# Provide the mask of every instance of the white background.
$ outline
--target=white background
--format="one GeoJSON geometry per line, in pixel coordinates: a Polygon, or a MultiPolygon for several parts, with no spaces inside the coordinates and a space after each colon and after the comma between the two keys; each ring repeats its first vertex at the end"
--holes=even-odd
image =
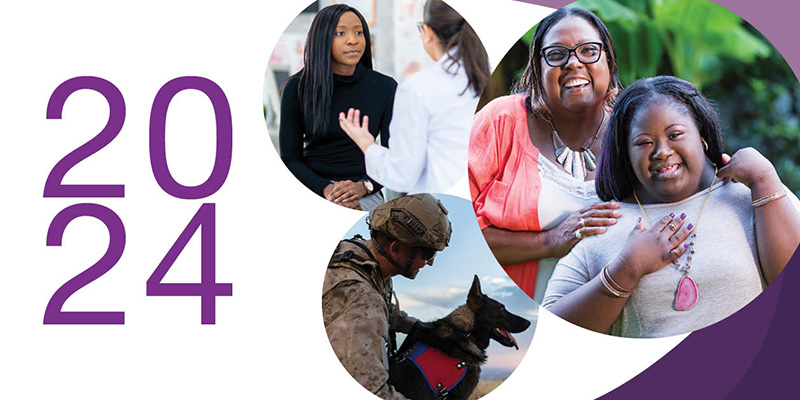
{"type": "MultiPolygon", "coordinates": [[[[252,2],[144,1],[123,3],[38,1],[16,2],[0,15],[0,102],[2,209],[0,216],[0,287],[0,398],[45,398],[61,396],[95,399],[118,398],[359,398],[372,399],[337,362],[327,340],[321,320],[320,295],[324,268],[336,243],[363,214],[328,203],[307,190],[286,170],[270,142],[262,114],[263,75],[273,46],[289,22],[306,6],[305,2],[271,1],[252,2]],[[224,188],[206,200],[173,199],[159,188],[149,167],[148,130],[150,108],[158,88],[173,78],[190,75],[210,78],[225,91],[232,110],[234,135],[233,163],[224,188]],[[203,202],[217,203],[217,282],[233,283],[233,297],[217,297],[216,325],[200,325],[200,302],[198,297],[146,297],[145,281],[203,202]],[[61,82],[81,74],[102,77],[117,85],[126,100],[127,116],[123,129],[112,143],[71,170],[64,183],[125,184],[125,199],[43,199],[44,181],[55,163],[104,127],[109,109],[101,95],[84,90],[68,98],[61,120],[46,120],[45,111],[50,94],[61,82]],[[80,202],[101,203],[118,213],[126,228],[127,244],[122,258],[112,270],[68,299],[65,311],[125,311],[126,323],[120,326],[42,325],[45,306],[57,288],[100,258],[109,240],[103,224],[90,218],[81,218],[67,226],[62,247],[45,246],[46,231],[54,216],[65,207],[80,202]]],[[[622,339],[586,332],[542,311],[530,351],[516,372],[487,399],[538,398],[594,398],[623,383],[662,356],[684,337],[651,340],[622,339]]],[[[194,90],[177,95],[170,106],[167,127],[167,152],[171,173],[186,186],[206,180],[214,161],[214,120],[210,101],[194,90]]],[[[547,9],[507,0],[450,2],[482,36],[494,66],[514,41],[547,13],[547,9]]],[[[192,240],[165,279],[170,282],[199,281],[199,235],[192,240]]],[[[468,198],[466,182],[452,191],[468,198]]]]}

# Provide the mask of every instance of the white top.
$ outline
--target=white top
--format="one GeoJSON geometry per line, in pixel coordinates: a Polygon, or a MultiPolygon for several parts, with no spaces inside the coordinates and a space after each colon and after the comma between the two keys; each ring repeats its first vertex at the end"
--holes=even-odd
{"type": "Polygon", "coordinates": [[[468,84],[465,68],[459,63],[454,63],[445,55],[436,63],[418,73],[412,75],[399,85],[395,95],[393,116],[390,126],[389,149],[376,144],[367,148],[365,155],[366,172],[371,178],[393,191],[415,193],[443,193],[456,184],[465,174],[467,167],[467,151],[472,120],[479,98],[468,84]]]}
{"type": "MultiPolygon", "coordinates": [[[[540,176],[541,188],[538,207],[538,217],[543,231],[552,229],[559,224],[573,212],[602,201],[597,197],[594,180],[584,181],[569,175],[540,153],[538,160],[538,168],[540,176]]],[[[539,259],[536,275],[534,294],[534,300],[541,305],[547,284],[559,259],[555,258],[539,259]]]]}
{"type": "MultiPolygon", "coordinates": [[[[732,314],[755,298],[764,288],[757,252],[753,211],[750,190],[742,184],[718,182],[714,187],[698,224],[697,217],[707,194],[705,190],[677,203],[644,205],[648,217],[653,223],[671,212],[677,215],[687,213],[687,222],[696,224],[694,252],[689,275],[695,280],[699,294],[699,302],[689,311],[678,311],[675,307],[675,295],[678,284],[683,275],[671,264],[642,278],[632,293],[622,312],[612,327],[610,334],[628,337],[662,337],[686,333],[712,324],[732,314]]],[[[547,309],[559,299],[591,280],[619,254],[642,211],[637,204],[620,203],[621,218],[603,234],[587,237],[577,244],[570,253],[559,261],[548,286],[543,305],[547,309]]],[[[679,258],[680,265],[684,266],[689,252],[679,258]]]]}

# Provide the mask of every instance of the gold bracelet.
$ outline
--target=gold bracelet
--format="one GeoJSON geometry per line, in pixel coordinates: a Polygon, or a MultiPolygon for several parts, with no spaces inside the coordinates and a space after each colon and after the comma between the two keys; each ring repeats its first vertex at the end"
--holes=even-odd
{"type": "Polygon", "coordinates": [[[762,206],[772,201],[780,199],[787,195],[785,190],[782,189],[778,192],[776,192],[758,199],[754,200],[751,204],[754,208],[762,206]]]}
{"type": "Polygon", "coordinates": [[[626,298],[630,296],[631,292],[621,291],[615,290],[607,280],[606,274],[607,270],[607,265],[601,271],[600,275],[602,283],[607,290],[613,295],[620,298],[626,298]]]}

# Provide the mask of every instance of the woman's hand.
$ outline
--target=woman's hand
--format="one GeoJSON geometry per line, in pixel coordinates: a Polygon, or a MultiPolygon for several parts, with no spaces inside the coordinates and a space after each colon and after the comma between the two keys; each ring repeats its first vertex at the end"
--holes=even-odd
{"type": "Polygon", "coordinates": [[[722,178],[725,183],[732,181],[742,183],[752,190],[761,189],[759,186],[770,185],[766,190],[779,190],[782,186],[773,165],[761,154],[755,148],[742,148],[735,153],[726,161],[724,156],[723,159],[725,166],[718,171],[717,177],[722,178]]]}
{"type": "Polygon", "coordinates": [[[350,108],[347,114],[340,112],[339,117],[339,124],[341,128],[356,144],[364,153],[370,145],[375,144],[375,137],[368,131],[369,123],[369,117],[365,115],[360,124],[360,111],[350,108]]]}
{"type": "Polygon", "coordinates": [[[560,258],[567,254],[580,239],[589,236],[604,233],[607,226],[613,225],[621,215],[617,209],[620,207],[618,203],[612,201],[610,202],[600,202],[578,211],[572,213],[558,225],[550,230],[546,231],[547,236],[546,243],[551,249],[551,257],[560,258]],[[579,232],[580,238],[578,236],[575,232],[579,232]]]}
{"type": "Polygon", "coordinates": [[[661,269],[678,258],[687,250],[689,243],[683,243],[694,227],[690,222],[686,227],[682,227],[687,214],[682,214],[678,217],[669,214],[656,222],[652,228],[646,230],[644,223],[640,217],[635,227],[629,235],[626,243],[615,262],[610,265],[610,272],[621,286],[632,290],[643,276],[661,269]]]}
{"type": "Polygon", "coordinates": [[[326,199],[337,204],[342,204],[355,202],[366,194],[366,189],[362,182],[355,182],[348,180],[344,180],[333,183],[331,189],[328,194],[325,195],[326,199]]]}

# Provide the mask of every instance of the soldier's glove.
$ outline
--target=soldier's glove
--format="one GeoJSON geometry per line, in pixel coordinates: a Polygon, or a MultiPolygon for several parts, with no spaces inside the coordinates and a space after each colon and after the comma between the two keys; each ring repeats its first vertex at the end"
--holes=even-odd
{"type": "Polygon", "coordinates": [[[434,330],[434,326],[432,322],[427,322],[417,321],[414,325],[411,331],[411,335],[423,334],[434,330]]]}

